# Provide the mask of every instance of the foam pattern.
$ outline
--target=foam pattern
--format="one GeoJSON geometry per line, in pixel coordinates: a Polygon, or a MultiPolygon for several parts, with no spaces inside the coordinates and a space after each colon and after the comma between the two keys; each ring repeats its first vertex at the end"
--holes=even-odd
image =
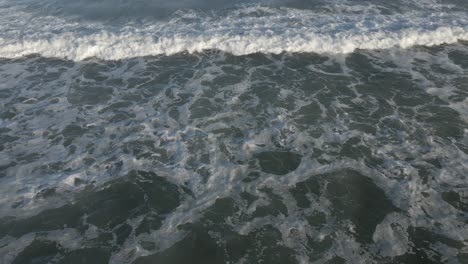
{"type": "Polygon", "coordinates": [[[467,250],[467,231],[468,119],[466,78],[468,66],[468,46],[460,43],[429,48],[425,47],[356,52],[348,55],[289,54],[236,56],[218,51],[106,61],[92,59],[78,62],[34,56],[1,60],[0,169],[0,254],[4,263],[17,263],[42,258],[63,263],[98,255],[101,262],[122,263],[184,262],[194,258],[209,263],[323,263],[330,261],[381,263],[423,261],[427,263],[465,263],[467,250]]]}

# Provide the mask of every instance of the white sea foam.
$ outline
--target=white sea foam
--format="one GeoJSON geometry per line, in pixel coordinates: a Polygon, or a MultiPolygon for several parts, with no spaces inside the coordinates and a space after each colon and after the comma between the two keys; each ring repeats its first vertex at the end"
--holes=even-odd
{"type": "Polygon", "coordinates": [[[79,23],[71,18],[44,16],[8,9],[1,12],[6,14],[0,35],[0,57],[13,58],[31,54],[40,54],[47,57],[67,58],[73,60],[81,60],[92,57],[110,60],[156,55],[169,55],[182,52],[192,53],[207,50],[219,50],[238,55],[257,53],[308,52],[331,54],[351,53],[357,49],[386,49],[394,47],[406,48],[417,45],[431,46],[446,43],[454,43],[460,40],[468,40],[468,17],[465,12],[437,13],[410,12],[403,14],[382,15],[371,12],[367,14],[324,14],[309,10],[300,10],[288,8],[273,8],[256,6],[232,10],[223,15],[190,11],[178,12],[168,21],[127,22],[118,26],[112,26],[96,21],[83,21],[79,23]]]}
{"type": "MultiPolygon", "coordinates": [[[[468,230],[460,209],[448,204],[440,194],[451,190],[466,194],[467,154],[459,146],[468,144],[468,128],[449,141],[433,132],[437,125],[418,117],[433,116],[433,107],[442,104],[458,112],[461,120],[468,120],[468,99],[452,99],[465,88],[456,86],[467,72],[462,60],[467,53],[465,45],[454,45],[432,50],[387,48],[450,43],[467,37],[468,17],[463,13],[434,13],[380,14],[374,10],[354,15],[358,8],[332,16],[305,10],[257,7],[232,10],[225,16],[186,12],[176,14],[166,22],[129,22],[118,27],[95,21],[80,24],[69,17],[39,17],[26,13],[5,12],[0,18],[0,54],[4,57],[18,57],[31,53],[81,60],[92,56],[108,59],[219,49],[239,55],[257,52],[305,52],[344,53],[359,49],[388,49],[362,53],[380,73],[393,73],[394,80],[410,78],[418,88],[383,86],[374,89],[398,92],[427,91],[430,100],[416,99],[417,107],[390,105],[388,113],[364,122],[376,127],[377,133],[368,133],[354,126],[364,108],[378,109],[381,101],[354,86],[367,80],[358,75],[360,65],[353,65],[352,56],[330,56],[325,63],[308,61],[298,66],[290,63],[297,56],[285,56],[268,64],[262,59],[251,63],[231,64],[224,54],[207,54],[191,64],[192,56],[185,56],[174,69],[163,62],[168,58],[133,59],[119,63],[90,61],[74,63],[36,58],[7,62],[0,66],[1,87],[5,92],[0,100],[5,109],[13,109],[17,116],[0,120],[4,133],[22,138],[5,145],[6,149],[0,152],[0,166],[7,167],[0,176],[0,215],[26,218],[47,209],[58,207],[73,200],[73,193],[85,188],[84,184],[74,185],[77,179],[97,186],[135,170],[152,171],[191,192],[174,211],[165,216],[159,229],[140,234],[132,233],[122,246],[109,242],[114,249],[109,263],[130,263],[134,258],[166,250],[186,235],[178,227],[188,223],[196,223],[218,198],[232,197],[244,215],[253,215],[256,210],[272,203],[272,198],[262,190],[267,188],[280,197],[288,213],[247,218],[231,215],[225,223],[241,235],[248,235],[269,224],[281,233],[281,243],[295,250],[303,263],[313,262],[308,257],[307,236],[319,241],[333,235],[333,244],[322,257],[345,256],[352,262],[365,262],[376,257],[396,257],[412,251],[409,227],[422,227],[458,241],[468,237],[468,230]],[[323,197],[308,208],[300,208],[289,190],[302,181],[349,169],[371,178],[401,212],[390,213],[377,226],[372,236],[373,246],[361,245],[353,236],[355,229],[351,222],[333,224],[332,205],[323,197]],[[263,173],[251,182],[244,181],[251,169],[248,165],[256,153],[280,148],[291,149],[303,156],[300,165],[286,176],[263,173]],[[99,88],[114,87],[111,97],[94,106],[73,102],[72,95],[82,86],[99,88]],[[337,153],[353,138],[360,138],[358,145],[372,150],[372,156],[382,160],[382,165],[371,167],[358,160],[337,153]],[[214,107],[208,118],[190,117],[198,101],[208,97],[214,107]],[[71,147],[62,140],[53,142],[72,123],[88,130],[82,135],[73,135],[71,147]],[[311,116],[306,128],[301,128],[300,110],[312,103],[320,105],[321,115],[311,116]],[[332,224],[321,227],[311,227],[304,216],[313,212],[322,212],[332,224]],[[115,110],[105,109],[139,95],[149,98],[115,110]],[[241,143],[218,132],[233,127],[242,132],[241,143]],[[237,196],[242,191],[259,198],[247,205],[237,196]],[[109,121],[120,112],[136,114],[128,120],[109,121]],[[268,83],[270,94],[279,97],[268,102],[269,94],[257,89],[262,82],[268,83]],[[155,241],[155,250],[144,249],[141,245],[146,241],[155,241]],[[168,161],[159,158],[156,147],[168,153],[168,161]],[[274,75],[296,80],[273,83],[274,75]],[[122,168],[115,170],[112,156],[118,156],[122,168]],[[449,55],[458,49],[461,53],[458,63],[449,55]],[[216,79],[240,77],[228,85],[216,79]],[[153,153],[151,157],[136,157],[136,151],[153,153]],[[209,177],[197,172],[198,165],[210,172],[209,177]],[[55,190],[51,197],[40,195],[43,190],[55,190]],[[247,72],[231,74],[232,69],[245,68],[247,72]],[[318,79],[320,83],[308,90],[309,82],[318,79]],[[334,89],[333,80],[347,80],[334,89]],[[405,111],[413,108],[418,119],[405,111]],[[180,114],[177,118],[171,115],[173,108],[180,114]],[[393,128],[389,121],[402,122],[393,128]],[[207,153],[210,162],[202,161],[207,153]],[[321,136],[314,136],[319,127],[321,136]],[[141,149],[132,151],[132,144],[141,149]],[[145,91],[146,83],[152,88],[145,91]],[[47,168],[58,165],[64,168],[47,168]]],[[[84,220],[88,231],[58,226],[56,230],[42,232],[41,238],[55,242],[68,251],[93,244],[100,230],[84,220]]],[[[9,263],[34,240],[37,234],[29,233],[19,237],[7,236],[0,239],[2,262],[9,263]]],[[[457,252],[438,243],[432,245],[453,263],[457,252]]],[[[136,230],[145,217],[139,216],[124,221],[136,230]]],[[[382,92],[383,102],[395,103],[402,99],[382,92]]]]}
{"type": "MultiPolygon", "coordinates": [[[[109,243],[118,249],[112,253],[110,263],[131,263],[134,258],[166,250],[186,235],[177,227],[200,220],[218,198],[233,197],[241,207],[242,214],[253,215],[256,210],[272,203],[272,198],[262,190],[267,188],[279,196],[287,209],[287,215],[253,217],[247,220],[234,215],[225,222],[240,235],[250,235],[268,224],[280,232],[284,245],[295,250],[304,263],[311,263],[306,254],[311,251],[304,242],[307,236],[322,241],[333,234],[334,243],[323,258],[333,255],[345,256],[353,262],[365,262],[374,256],[395,257],[411,251],[411,238],[407,228],[413,227],[433,228],[437,222],[437,232],[460,242],[468,235],[466,225],[459,217],[460,211],[443,200],[440,194],[449,189],[464,191],[468,168],[467,155],[452,142],[440,143],[430,122],[418,121],[395,107],[380,119],[375,119],[377,132],[373,134],[352,127],[352,121],[359,118],[356,108],[358,104],[377,109],[378,101],[354,90],[348,98],[345,85],[322,97],[318,94],[334,86],[320,88],[316,94],[305,94],[307,88],[292,85],[289,81],[269,86],[271,93],[277,93],[279,101],[262,101],[264,93],[258,90],[257,83],[269,81],[272,75],[287,76],[292,63],[282,60],[249,64],[244,75],[235,84],[217,87],[217,76],[229,76],[228,70],[245,64],[231,65],[224,54],[206,54],[204,62],[186,65],[178,61],[177,74],[189,68],[193,72],[180,79],[164,62],[168,58],[153,58],[129,60],[121,63],[91,61],[72,63],[34,58],[9,62],[0,67],[4,88],[14,87],[21,99],[10,103],[19,114],[14,118],[1,120],[4,127],[11,130],[8,134],[21,136],[21,140],[14,141],[0,155],[0,166],[19,162],[6,169],[0,185],[0,215],[24,218],[71,201],[73,192],[80,191],[83,185],[73,186],[77,178],[98,185],[134,170],[156,171],[158,175],[190,190],[193,195],[181,201],[180,205],[165,217],[160,228],[138,235],[132,234],[121,247],[114,242],[109,243]],[[391,213],[377,225],[371,239],[375,244],[368,249],[353,238],[354,227],[350,221],[313,229],[303,216],[318,210],[333,220],[332,206],[325,198],[305,209],[299,207],[289,190],[302,181],[349,169],[369,177],[386,195],[394,205],[407,213],[391,213]],[[278,145],[303,155],[301,165],[284,177],[264,173],[252,182],[243,181],[250,170],[247,162],[257,153],[278,148],[278,145]],[[116,86],[111,99],[96,106],[88,106],[80,110],[68,100],[77,88],[74,80],[116,86]],[[133,105],[121,106],[118,111],[136,114],[132,120],[110,121],[115,112],[104,109],[142,91],[145,83],[155,79],[166,85],[171,94],[162,92],[133,105]],[[362,146],[373,150],[373,156],[383,160],[381,167],[370,167],[359,160],[336,154],[352,138],[360,138],[362,146]],[[204,118],[190,118],[197,101],[206,96],[205,91],[213,92],[213,98],[244,98],[253,97],[258,99],[231,101],[204,118]],[[71,123],[89,129],[84,135],[73,137],[73,145],[78,146],[74,154],[62,142],[52,143],[45,138],[62,131],[71,123]],[[152,142],[139,146],[152,152],[153,147],[163,148],[170,156],[170,163],[151,157],[136,157],[124,150],[139,142],[152,142]],[[312,102],[324,105],[319,123],[302,128],[298,112],[312,102]],[[244,134],[240,143],[219,134],[219,129],[237,127],[244,134]],[[192,168],[207,152],[210,161],[203,165],[211,172],[206,180],[192,168]],[[245,206],[236,195],[244,191],[259,198],[245,206]],[[43,166],[52,166],[60,160],[68,170],[48,172],[43,166]],[[109,156],[119,156],[122,166],[121,171],[111,171],[113,162],[109,156]],[[192,94],[183,105],[175,106],[173,96],[192,94]],[[431,169],[431,179],[425,184],[419,166],[431,169]],[[395,130],[388,127],[387,120],[400,120],[404,124],[395,130]],[[141,244],[146,241],[155,241],[155,250],[143,249],[141,244]],[[55,189],[55,195],[46,198],[38,194],[47,189],[55,189]],[[24,153],[41,153],[30,161],[24,161],[24,153]],[[181,113],[176,120],[169,115],[174,107],[181,113]],[[320,138],[310,135],[317,126],[321,130],[320,138]],[[328,111],[342,114],[327,120],[328,111]],[[95,162],[91,167],[85,164],[86,158],[93,158],[95,162]],[[439,167],[429,165],[431,160],[440,160],[439,167]],[[418,137],[411,136],[419,128],[424,128],[418,137]],[[59,103],[49,104],[49,99],[59,99],[59,103]],[[94,77],[107,79],[103,82],[90,79],[94,77]],[[261,110],[249,113],[250,106],[261,110]],[[89,153],[85,146],[94,146],[89,153]],[[43,61],[52,62],[44,67],[43,61]],[[27,115],[35,110],[36,115],[27,115]]],[[[466,100],[453,105],[451,97],[456,87],[444,89],[422,75],[436,66],[446,69],[440,73],[433,71],[430,77],[444,78],[445,87],[458,77],[466,75],[467,70],[450,60],[450,52],[459,49],[467,54],[463,45],[451,45],[434,51],[394,50],[363,52],[379,72],[393,72],[395,79],[408,75],[423,90],[444,101],[466,120],[466,108],[459,108],[466,100]]],[[[292,78],[303,84],[322,77],[324,82],[338,77],[330,76],[330,66],[339,64],[342,77],[352,81],[359,66],[344,63],[341,56],[332,56],[326,63],[308,61],[292,69],[301,71],[292,78]]],[[[99,234],[98,228],[91,225],[84,235],[70,227],[49,231],[43,237],[68,250],[84,247],[99,234]]],[[[9,244],[0,250],[3,262],[10,263],[35,238],[30,234],[0,239],[0,244],[9,244]]],[[[420,116],[431,116],[432,110],[424,107],[435,103],[430,100],[422,100],[415,109],[420,116]]],[[[142,216],[124,221],[135,229],[143,220],[142,216]]],[[[451,248],[439,248],[445,257],[455,256],[451,248]]],[[[388,87],[384,88],[403,92],[410,87],[388,87]]],[[[467,142],[468,134],[466,130],[458,141],[467,142]]],[[[184,56],[189,62],[195,56],[184,56]]],[[[152,91],[160,88],[152,85],[152,91]]]]}

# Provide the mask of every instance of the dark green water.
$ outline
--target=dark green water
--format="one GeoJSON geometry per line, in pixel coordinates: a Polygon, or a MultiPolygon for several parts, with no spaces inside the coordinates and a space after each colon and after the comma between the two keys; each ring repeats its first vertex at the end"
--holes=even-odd
{"type": "Polygon", "coordinates": [[[90,59],[78,62],[34,56],[0,60],[0,263],[11,263],[356,263],[468,263],[468,46],[462,42],[452,45],[371,51],[358,51],[348,55],[291,54],[234,56],[218,51],[137,58],[117,61],[90,59]]]}

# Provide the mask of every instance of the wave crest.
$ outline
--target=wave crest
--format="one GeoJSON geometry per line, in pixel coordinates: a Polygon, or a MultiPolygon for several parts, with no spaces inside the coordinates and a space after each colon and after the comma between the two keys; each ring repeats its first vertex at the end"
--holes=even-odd
{"type": "Polygon", "coordinates": [[[350,53],[358,49],[386,49],[394,47],[405,48],[417,45],[431,46],[446,43],[454,43],[460,40],[468,40],[468,16],[464,13],[416,13],[385,15],[380,14],[358,15],[347,14],[326,15],[307,10],[280,8],[250,7],[240,11],[232,12],[226,16],[203,15],[192,12],[180,13],[167,22],[152,23],[135,23],[113,27],[94,22],[84,25],[53,17],[42,18],[34,20],[20,31],[15,29],[15,22],[6,25],[7,30],[0,34],[0,57],[13,58],[31,54],[39,54],[43,56],[65,58],[73,60],[81,60],[92,57],[108,60],[115,60],[134,57],[157,55],[169,55],[182,52],[201,52],[205,50],[218,50],[238,55],[257,53],[308,52],[330,54],[350,53]]]}

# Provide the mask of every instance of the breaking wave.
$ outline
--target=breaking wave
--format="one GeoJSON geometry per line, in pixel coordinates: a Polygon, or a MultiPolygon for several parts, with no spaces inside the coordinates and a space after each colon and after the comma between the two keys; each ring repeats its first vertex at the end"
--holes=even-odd
{"type": "Polygon", "coordinates": [[[176,12],[166,21],[128,21],[111,26],[97,21],[81,21],[55,16],[46,16],[38,17],[28,13],[15,12],[15,16],[30,17],[27,24],[18,22],[12,15],[3,19],[5,29],[0,34],[0,57],[13,58],[30,54],[79,60],[94,57],[107,60],[115,60],[134,57],[158,55],[169,55],[182,52],[196,53],[206,50],[218,50],[237,55],[245,55],[255,53],[276,53],[289,52],[294,53],[309,52],[325,54],[335,54],[350,53],[358,49],[374,50],[372,49],[405,48],[421,45],[426,46],[455,43],[460,40],[468,40],[468,18],[464,12],[425,12],[415,11],[406,13],[386,14],[369,11],[365,13],[345,12],[332,15],[310,10],[301,10],[290,8],[278,8],[259,6],[248,6],[223,12],[213,13],[190,10],[176,12]]]}

